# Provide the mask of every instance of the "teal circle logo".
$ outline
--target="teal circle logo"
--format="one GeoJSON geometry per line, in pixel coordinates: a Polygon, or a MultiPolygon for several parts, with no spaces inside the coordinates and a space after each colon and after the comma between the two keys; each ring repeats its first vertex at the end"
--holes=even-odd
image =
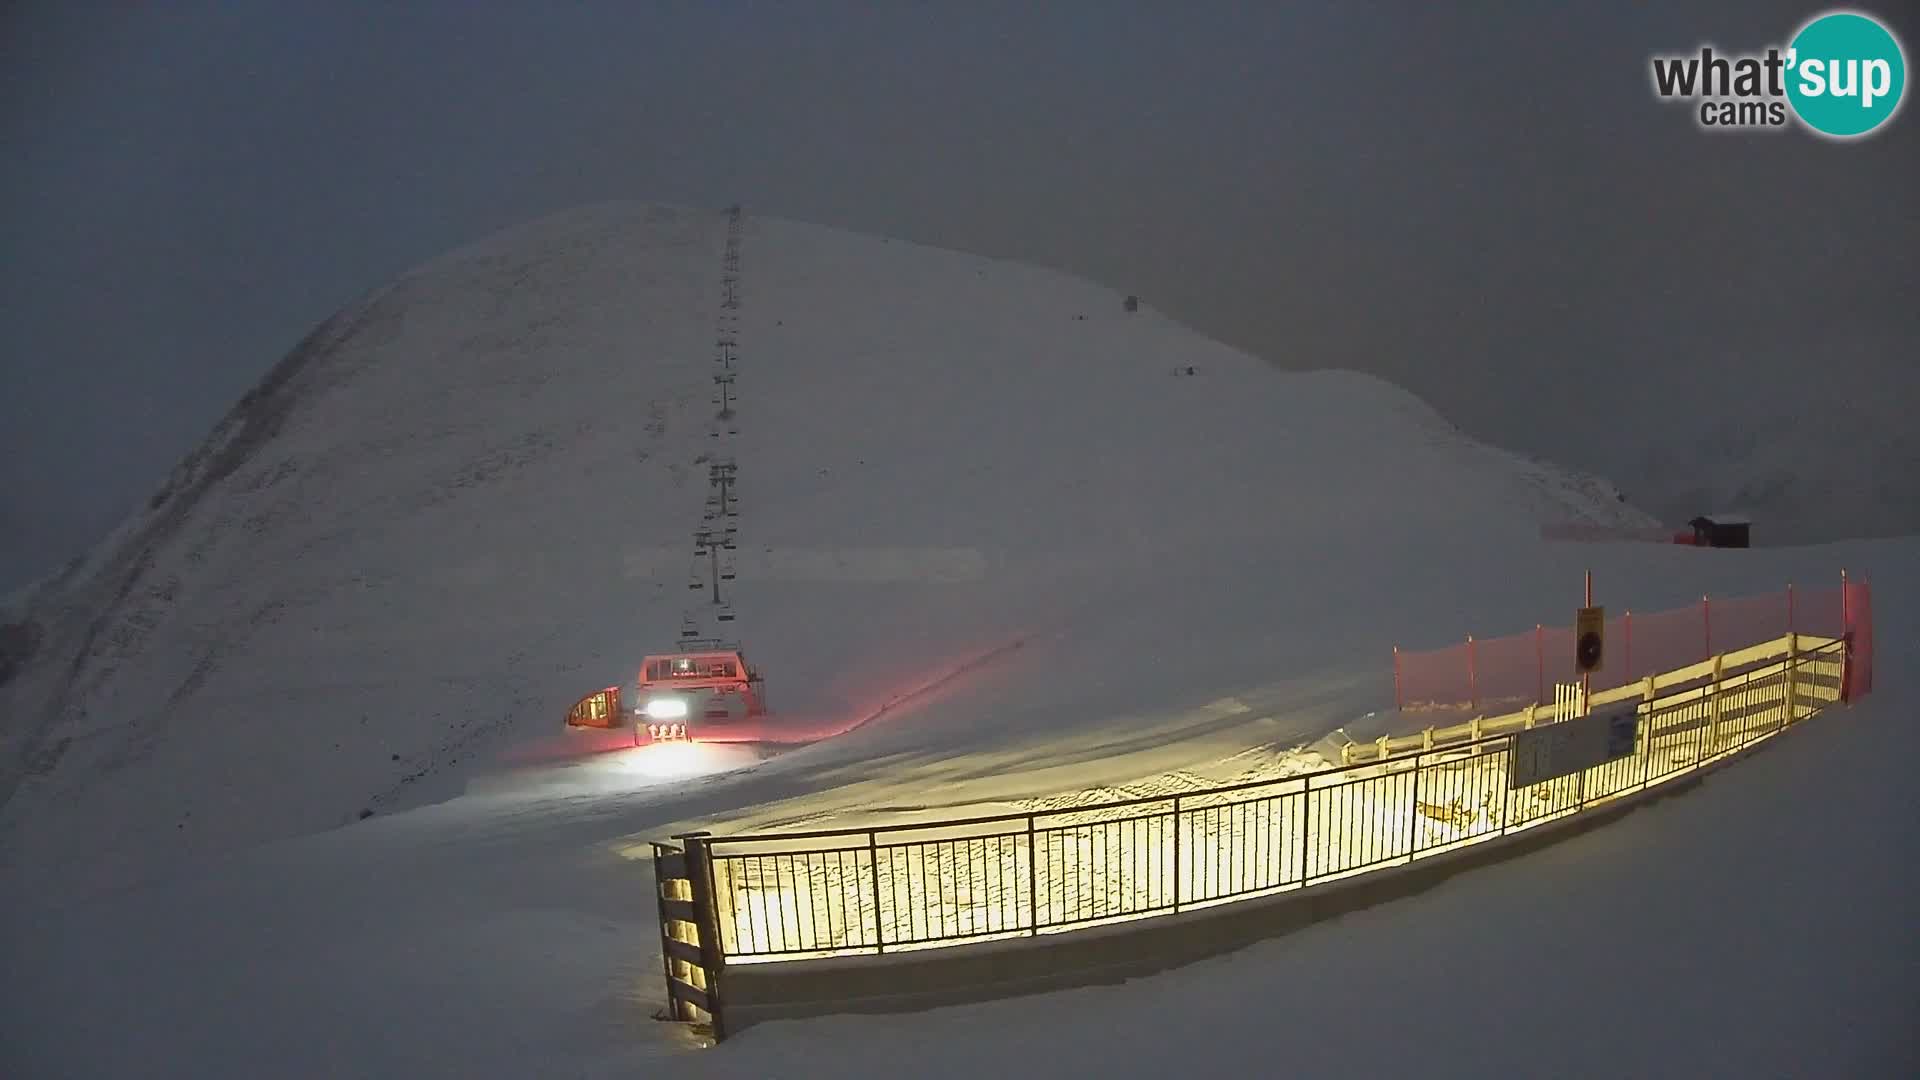
{"type": "Polygon", "coordinates": [[[1792,108],[1802,122],[1817,132],[1836,139],[1862,136],[1880,127],[1896,113],[1905,93],[1905,65],[1903,51],[1891,32],[1873,18],[1853,12],[1837,12],[1819,16],[1804,26],[1790,44],[1787,95],[1792,108]]]}

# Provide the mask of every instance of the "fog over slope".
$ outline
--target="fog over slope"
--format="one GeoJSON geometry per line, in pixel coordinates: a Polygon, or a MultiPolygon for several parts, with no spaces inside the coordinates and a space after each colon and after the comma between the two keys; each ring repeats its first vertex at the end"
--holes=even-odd
{"type": "MultiPolygon", "coordinates": [[[[630,679],[641,654],[670,646],[689,598],[690,541],[707,491],[725,219],[720,213],[614,203],[560,215],[497,235],[418,269],[326,322],[245,399],[142,514],[32,604],[38,652],[0,694],[7,721],[0,853],[50,875],[117,875],[446,796],[505,746],[550,734],[582,691],[630,679]]],[[[1453,553],[1487,557],[1489,537],[1518,544],[1509,574],[1545,568],[1531,542],[1540,521],[1648,522],[1607,484],[1474,444],[1401,389],[1357,373],[1285,374],[1084,281],[1050,271],[829,229],[747,217],[735,440],[743,523],[734,633],[766,669],[775,709],[809,721],[862,716],[911,683],[991,649],[1023,649],[999,681],[955,693],[921,719],[987,741],[1108,723],[1139,729],[1279,678],[1360,663],[1368,692],[1393,634],[1450,636],[1485,581],[1430,569],[1453,553]]],[[[1482,618],[1532,624],[1537,609],[1501,601],[1473,605],[1482,618]]],[[[1269,735],[1306,738],[1336,710],[1269,735]]]]}

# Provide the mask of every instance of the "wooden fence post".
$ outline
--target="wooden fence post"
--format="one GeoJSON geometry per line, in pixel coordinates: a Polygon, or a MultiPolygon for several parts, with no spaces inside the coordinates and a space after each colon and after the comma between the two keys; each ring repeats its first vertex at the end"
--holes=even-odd
{"type": "Polygon", "coordinates": [[[1709,745],[1711,749],[1719,746],[1722,711],[1721,686],[1723,671],[1723,655],[1712,655],[1711,682],[1709,689],[1710,737],[1709,745]]]}
{"type": "Polygon", "coordinates": [[[1841,572],[1841,625],[1842,635],[1840,700],[1851,705],[1852,696],[1850,691],[1853,641],[1847,571],[1843,568],[1841,572]]]}
{"type": "Polygon", "coordinates": [[[707,981],[706,991],[709,1001],[715,1042],[726,1038],[722,984],[724,956],[719,937],[719,927],[714,900],[710,853],[710,833],[696,832],[674,837],[684,842],[691,898],[700,940],[698,944],[707,981]]]}
{"type": "Polygon", "coordinates": [[[1643,783],[1651,776],[1653,752],[1653,741],[1655,734],[1653,703],[1656,698],[1656,679],[1654,673],[1649,673],[1642,680],[1641,700],[1642,704],[1638,711],[1643,717],[1641,744],[1646,759],[1643,769],[1643,783]]]}
{"type": "Polygon", "coordinates": [[[1787,636],[1787,655],[1785,689],[1785,714],[1781,723],[1782,728],[1797,720],[1796,692],[1797,672],[1797,640],[1791,632],[1787,636]]]}

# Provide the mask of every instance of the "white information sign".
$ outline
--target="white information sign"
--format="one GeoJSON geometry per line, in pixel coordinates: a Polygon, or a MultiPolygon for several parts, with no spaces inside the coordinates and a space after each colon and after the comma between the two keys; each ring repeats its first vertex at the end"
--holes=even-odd
{"type": "Polygon", "coordinates": [[[1574,774],[1633,754],[1636,746],[1637,726],[1635,707],[1630,704],[1515,733],[1508,787],[1515,789],[1574,774]]]}

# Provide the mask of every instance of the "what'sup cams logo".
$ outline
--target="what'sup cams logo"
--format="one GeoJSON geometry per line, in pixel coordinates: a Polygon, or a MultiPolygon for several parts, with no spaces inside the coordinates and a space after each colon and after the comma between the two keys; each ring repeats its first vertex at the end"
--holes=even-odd
{"type": "Polygon", "coordinates": [[[1888,27],[1873,17],[1853,11],[1830,11],[1813,18],[1799,29],[1785,48],[1774,46],[1755,54],[1724,54],[1704,45],[1697,54],[1652,56],[1651,81],[1657,98],[1693,102],[1697,126],[1710,131],[1780,129],[1794,120],[1817,135],[1832,139],[1851,139],[1879,131],[1896,115],[1904,98],[1906,66],[1901,44],[1888,27]]]}

